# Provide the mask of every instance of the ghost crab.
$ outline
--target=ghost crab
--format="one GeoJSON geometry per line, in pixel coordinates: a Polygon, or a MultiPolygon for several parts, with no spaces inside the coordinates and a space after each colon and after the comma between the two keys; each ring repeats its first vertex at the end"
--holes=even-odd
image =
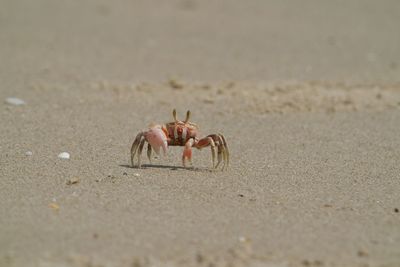
{"type": "Polygon", "coordinates": [[[135,156],[137,155],[137,167],[141,168],[141,155],[146,142],[148,143],[147,148],[147,156],[151,164],[151,155],[153,149],[159,156],[161,147],[165,156],[167,152],[168,146],[184,146],[182,161],[184,167],[187,167],[186,161],[188,160],[191,165],[192,151],[192,147],[199,149],[210,146],[211,147],[212,163],[213,168],[216,170],[222,161],[222,170],[226,169],[229,165],[229,152],[225,137],[221,134],[211,134],[203,138],[198,139],[199,128],[195,123],[189,122],[191,113],[188,109],[184,122],[177,119],[176,110],[174,109],[172,114],[173,114],[174,121],[162,125],[156,124],[150,125],[148,129],[138,133],[131,147],[131,163],[133,168],[135,166],[134,161],[135,156]],[[217,153],[217,163],[215,164],[216,151],[217,153]]]}

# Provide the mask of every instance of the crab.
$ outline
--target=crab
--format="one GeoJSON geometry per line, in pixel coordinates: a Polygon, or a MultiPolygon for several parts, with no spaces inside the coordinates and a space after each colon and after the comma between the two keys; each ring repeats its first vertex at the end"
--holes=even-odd
{"type": "Polygon", "coordinates": [[[172,113],[174,120],[175,121],[164,124],[151,124],[148,129],[138,133],[131,147],[131,161],[132,167],[135,167],[134,161],[135,156],[137,156],[137,165],[136,167],[141,168],[141,155],[144,147],[147,141],[147,156],[151,164],[152,151],[154,150],[157,155],[160,155],[161,148],[164,155],[166,155],[169,146],[184,146],[182,158],[182,164],[186,169],[188,161],[192,166],[192,147],[200,149],[210,146],[211,148],[212,162],[212,168],[217,169],[222,161],[222,170],[225,170],[229,165],[229,151],[225,137],[221,134],[211,134],[203,138],[199,138],[199,127],[194,123],[189,121],[191,114],[190,110],[187,111],[185,120],[181,121],[177,119],[176,109],[174,109],[172,113]],[[217,156],[217,163],[215,162],[217,156]]]}

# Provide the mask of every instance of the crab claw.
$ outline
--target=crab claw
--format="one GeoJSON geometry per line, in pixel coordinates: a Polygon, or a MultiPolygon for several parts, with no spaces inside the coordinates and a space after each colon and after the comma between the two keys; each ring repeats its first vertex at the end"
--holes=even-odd
{"type": "Polygon", "coordinates": [[[163,154],[166,155],[168,146],[167,139],[166,135],[159,125],[157,125],[152,127],[145,133],[145,137],[148,142],[154,150],[158,156],[160,153],[160,148],[164,149],[163,150],[163,154]]]}

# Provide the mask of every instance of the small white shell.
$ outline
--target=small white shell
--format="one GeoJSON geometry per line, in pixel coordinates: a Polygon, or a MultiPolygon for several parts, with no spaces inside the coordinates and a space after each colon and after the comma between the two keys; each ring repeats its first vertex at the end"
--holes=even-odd
{"type": "Polygon", "coordinates": [[[27,156],[32,156],[33,154],[33,152],[31,151],[26,151],[25,154],[27,156]]]}
{"type": "Polygon", "coordinates": [[[8,97],[10,98],[6,98],[6,102],[7,104],[16,105],[22,105],[26,104],[25,101],[24,101],[21,99],[14,97],[8,97]]]}
{"type": "Polygon", "coordinates": [[[62,159],[70,159],[70,154],[66,152],[63,152],[59,154],[58,157],[62,159]]]}

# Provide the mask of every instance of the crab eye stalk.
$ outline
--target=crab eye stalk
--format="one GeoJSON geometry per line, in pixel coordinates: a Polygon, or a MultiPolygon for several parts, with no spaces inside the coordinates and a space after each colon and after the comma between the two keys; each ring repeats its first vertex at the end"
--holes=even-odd
{"type": "Polygon", "coordinates": [[[172,114],[175,121],[175,122],[179,121],[177,119],[176,109],[173,109],[173,113],[172,114]]]}
{"type": "Polygon", "coordinates": [[[188,110],[186,115],[186,119],[185,119],[184,123],[187,123],[189,121],[191,114],[190,110],[188,110]]]}

